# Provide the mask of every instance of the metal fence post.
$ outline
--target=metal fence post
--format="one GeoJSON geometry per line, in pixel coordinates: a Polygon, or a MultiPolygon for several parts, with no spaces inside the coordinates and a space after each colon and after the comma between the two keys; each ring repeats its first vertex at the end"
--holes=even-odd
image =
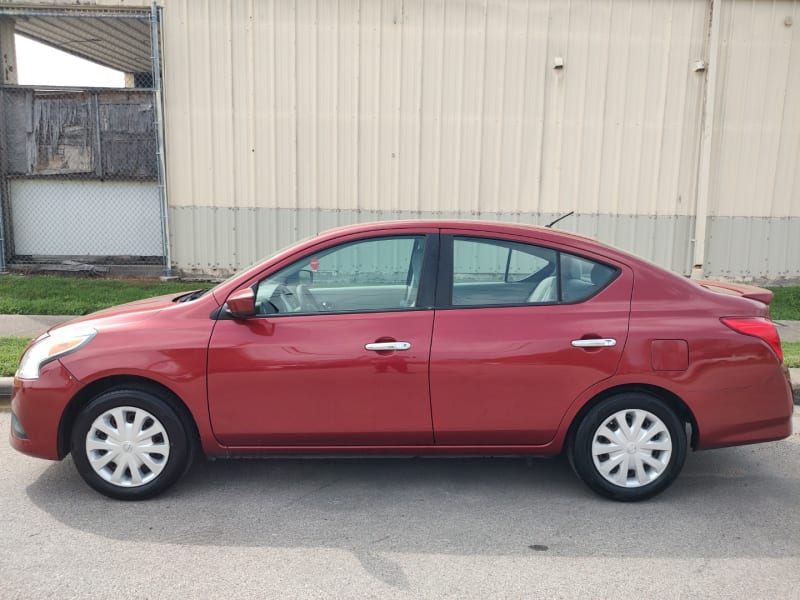
{"type": "Polygon", "coordinates": [[[163,126],[162,87],[161,85],[159,8],[154,0],[151,7],[150,25],[151,35],[151,53],[153,69],[153,85],[155,125],[157,149],[158,186],[160,199],[162,244],[164,260],[164,276],[172,276],[172,266],[168,225],[168,203],[166,183],[166,172],[164,151],[165,147],[165,140],[163,126]]]}
{"type": "Polygon", "coordinates": [[[6,137],[5,114],[5,94],[3,89],[0,89],[0,272],[5,272],[8,270],[6,257],[6,215],[10,208],[10,202],[8,194],[6,159],[6,137]]]}

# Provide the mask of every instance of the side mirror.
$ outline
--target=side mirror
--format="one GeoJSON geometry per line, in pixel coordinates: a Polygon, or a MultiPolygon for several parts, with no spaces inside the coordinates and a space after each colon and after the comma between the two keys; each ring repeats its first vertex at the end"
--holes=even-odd
{"type": "Polygon", "coordinates": [[[252,289],[247,288],[233,293],[228,298],[226,303],[227,311],[233,318],[242,319],[251,317],[256,315],[255,300],[255,295],[252,289]]]}

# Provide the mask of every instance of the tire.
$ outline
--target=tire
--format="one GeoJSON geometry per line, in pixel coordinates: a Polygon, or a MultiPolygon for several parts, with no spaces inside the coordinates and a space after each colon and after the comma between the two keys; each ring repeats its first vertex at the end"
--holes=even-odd
{"type": "Polygon", "coordinates": [[[685,461],[688,443],[684,425],[666,403],[646,393],[628,392],[610,397],[590,409],[578,426],[569,449],[570,461],[577,475],[594,491],[606,497],[619,501],[639,501],[652,497],[666,489],[679,474],[685,461]]]}
{"type": "Polygon", "coordinates": [[[115,389],[102,393],[89,402],[77,416],[71,434],[71,453],[79,474],[95,490],[111,498],[123,500],[142,500],[156,496],[171,486],[188,470],[194,455],[193,443],[188,433],[190,428],[168,401],[152,391],[133,389],[115,389]],[[120,421],[127,423],[121,428],[120,421]]]}

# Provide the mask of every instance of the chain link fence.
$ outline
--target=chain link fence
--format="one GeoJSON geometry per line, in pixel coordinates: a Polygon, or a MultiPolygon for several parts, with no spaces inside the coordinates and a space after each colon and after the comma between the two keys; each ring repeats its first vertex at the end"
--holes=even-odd
{"type": "Polygon", "coordinates": [[[25,14],[0,8],[0,19],[14,19],[15,30],[26,35],[41,35],[53,26],[59,27],[50,44],[108,65],[137,71],[126,72],[126,88],[84,88],[11,85],[7,82],[0,87],[0,205],[2,212],[3,263],[0,268],[19,270],[68,270],[105,271],[119,266],[124,273],[160,274],[169,270],[164,209],[165,204],[158,104],[161,96],[151,68],[158,60],[158,44],[152,44],[152,35],[157,33],[156,13],[97,13],[90,11],[31,11],[25,14]],[[85,51],[70,49],[70,38],[91,41],[93,35],[101,44],[87,45],[85,51]]]}

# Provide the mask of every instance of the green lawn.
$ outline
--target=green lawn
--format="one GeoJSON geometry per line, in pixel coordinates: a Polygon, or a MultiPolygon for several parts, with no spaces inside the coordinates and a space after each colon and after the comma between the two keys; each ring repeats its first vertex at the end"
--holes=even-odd
{"type": "Polygon", "coordinates": [[[4,275],[0,277],[0,314],[63,315],[82,315],[115,305],[154,296],[198,289],[212,284],[176,282],[163,283],[159,281],[143,280],[98,279],[90,278],[38,276],[4,275]]]}
{"type": "Polygon", "coordinates": [[[800,342],[783,342],[782,347],[784,355],[784,361],[787,366],[793,368],[800,368],[800,342]]]}
{"type": "Polygon", "coordinates": [[[24,349],[30,340],[30,338],[24,337],[0,337],[0,377],[12,376],[16,369],[18,361],[24,349]]]}
{"type": "Polygon", "coordinates": [[[769,288],[775,295],[771,308],[770,314],[772,319],[777,320],[800,320],[800,287],[784,287],[782,288],[769,288]]]}

